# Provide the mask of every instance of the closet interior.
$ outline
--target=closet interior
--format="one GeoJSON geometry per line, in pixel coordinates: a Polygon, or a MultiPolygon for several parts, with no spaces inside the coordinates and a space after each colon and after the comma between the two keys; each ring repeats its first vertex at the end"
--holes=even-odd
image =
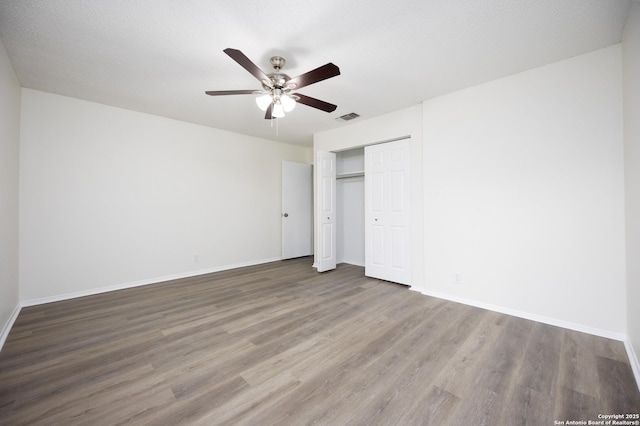
{"type": "Polygon", "coordinates": [[[360,266],[365,266],[365,191],[364,168],[364,147],[336,152],[336,263],[347,263],[360,266]]]}

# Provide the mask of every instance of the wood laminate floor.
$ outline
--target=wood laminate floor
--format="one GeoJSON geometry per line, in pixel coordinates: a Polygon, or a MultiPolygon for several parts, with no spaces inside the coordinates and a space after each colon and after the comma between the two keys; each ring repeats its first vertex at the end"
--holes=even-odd
{"type": "Polygon", "coordinates": [[[0,425],[118,425],[244,424],[251,425],[554,425],[567,420],[598,420],[598,414],[640,413],[640,399],[623,343],[425,296],[398,285],[364,277],[363,268],[342,264],[333,272],[316,274],[308,257],[238,269],[22,309],[0,355],[0,425]]]}

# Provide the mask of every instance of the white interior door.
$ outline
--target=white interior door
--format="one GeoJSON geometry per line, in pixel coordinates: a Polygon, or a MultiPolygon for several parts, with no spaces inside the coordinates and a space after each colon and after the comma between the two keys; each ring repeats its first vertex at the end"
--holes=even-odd
{"type": "Polygon", "coordinates": [[[317,222],[318,226],[317,239],[318,237],[318,248],[319,252],[316,257],[316,265],[318,272],[322,272],[336,268],[336,175],[336,154],[330,152],[318,151],[316,161],[316,175],[318,190],[317,222]]]}
{"type": "Polygon", "coordinates": [[[410,285],[410,218],[409,139],[365,147],[365,275],[403,284],[410,285]]]}
{"type": "Polygon", "coordinates": [[[313,254],[313,198],[312,165],[287,161],[283,161],[282,166],[282,258],[286,259],[307,256],[313,254]]]}

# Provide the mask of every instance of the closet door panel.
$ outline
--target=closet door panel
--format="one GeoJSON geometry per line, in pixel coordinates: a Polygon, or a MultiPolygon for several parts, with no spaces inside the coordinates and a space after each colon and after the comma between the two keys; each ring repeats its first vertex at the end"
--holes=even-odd
{"type": "Polygon", "coordinates": [[[376,267],[384,268],[385,260],[385,230],[383,226],[372,225],[370,232],[371,237],[371,241],[370,259],[366,257],[366,264],[370,263],[376,267]]]}
{"type": "Polygon", "coordinates": [[[317,234],[319,239],[318,244],[320,252],[316,258],[316,266],[318,271],[321,272],[336,268],[336,173],[336,154],[330,152],[318,151],[316,161],[316,176],[319,194],[317,218],[318,230],[317,234]]]}
{"type": "Polygon", "coordinates": [[[410,236],[409,139],[365,147],[365,250],[366,254],[365,275],[404,284],[410,284],[410,236]]]}

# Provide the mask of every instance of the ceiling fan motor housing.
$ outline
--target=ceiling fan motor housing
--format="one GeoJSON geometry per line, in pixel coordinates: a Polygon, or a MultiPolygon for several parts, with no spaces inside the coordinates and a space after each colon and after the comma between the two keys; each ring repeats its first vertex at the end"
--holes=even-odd
{"type": "Polygon", "coordinates": [[[262,84],[266,91],[272,88],[279,89],[284,89],[286,82],[291,79],[288,75],[280,72],[286,62],[284,58],[280,56],[273,56],[270,60],[275,72],[268,74],[268,76],[272,83],[270,87],[264,81],[262,84]]]}
{"type": "MultiPolygon", "coordinates": [[[[274,73],[268,74],[269,79],[271,80],[272,86],[272,87],[281,89],[285,88],[285,84],[288,80],[292,79],[289,76],[283,73],[276,72],[274,73]]],[[[262,84],[265,89],[265,90],[269,90],[271,88],[263,82],[262,83],[262,84]]]]}

